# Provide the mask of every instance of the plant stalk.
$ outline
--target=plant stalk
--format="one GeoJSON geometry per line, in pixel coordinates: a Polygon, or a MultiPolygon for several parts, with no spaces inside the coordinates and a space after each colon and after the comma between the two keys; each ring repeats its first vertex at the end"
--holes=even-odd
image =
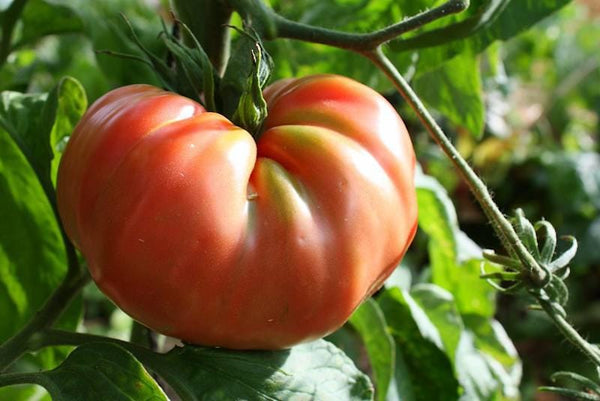
{"type": "Polygon", "coordinates": [[[41,381],[39,381],[39,373],[16,373],[0,374],[0,387],[22,384],[41,384],[41,381]]]}
{"type": "Polygon", "coordinates": [[[502,213],[493,200],[486,186],[460,154],[447,137],[418,97],[396,68],[384,54],[380,47],[376,51],[364,53],[391,81],[406,101],[413,109],[432,137],[449,158],[468,185],[477,200],[492,223],[495,231],[509,252],[517,256],[532,278],[539,285],[543,285],[548,276],[522,243],[511,224],[502,213]]]}
{"type": "Polygon", "coordinates": [[[469,1],[461,0],[449,0],[441,5],[374,32],[361,34],[339,31],[308,25],[287,19],[276,13],[261,1],[245,0],[228,0],[240,13],[252,22],[259,21],[261,26],[268,27],[265,39],[286,38],[318,43],[359,52],[373,50],[382,44],[394,39],[400,35],[418,28],[443,17],[464,11],[469,5],[469,1]]]}
{"type": "Polygon", "coordinates": [[[33,336],[46,328],[50,327],[60,316],[72,300],[89,280],[89,276],[86,271],[78,270],[69,270],[64,280],[42,307],[20,331],[0,346],[0,372],[4,372],[16,360],[24,353],[29,350],[29,341],[33,336]]]}
{"type": "Polygon", "coordinates": [[[567,339],[591,361],[598,367],[600,367],[600,350],[589,343],[575,330],[563,316],[555,310],[550,301],[537,297],[537,301],[544,311],[552,320],[555,325],[563,335],[567,339]]]}

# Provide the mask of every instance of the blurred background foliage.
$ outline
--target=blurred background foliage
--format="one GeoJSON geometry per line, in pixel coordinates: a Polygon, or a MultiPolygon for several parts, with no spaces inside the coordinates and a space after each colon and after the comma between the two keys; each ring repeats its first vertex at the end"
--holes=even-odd
{"type": "MultiPolygon", "coordinates": [[[[436,115],[446,132],[488,185],[502,210],[508,214],[520,206],[532,221],[544,218],[552,222],[560,234],[571,234],[578,238],[580,246],[572,271],[569,312],[575,324],[591,342],[600,342],[600,159],[598,140],[600,129],[600,4],[595,0],[575,1],[520,35],[505,42],[496,42],[481,53],[477,61],[463,70],[468,73],[475,67],[481,74],[481,81],[469,87],[480,99],[484,112],[481,135],[472,135],[479,123],[466,117],[449,118],[447,111],[435,101],[436,91],[429,68],[415,69],[414,60],[406,54],[396,60],[436,115]]],[[[168,0],[116,0],[110,1],[66,0],[30,0],[15,33],[16,50],[0,60],[0,91],[47,92],[65,75],[75,77],[84,86],[90,104],[111,88],[137,82],[159,84],[152,72],[143,64],[97,52],[103,50],[136,54],[136,49],[127,38],[119,12],[129,18],[145,46],[158,53],[165,50],[157,37],[160,27],[157,11],[165,19],[169,18],[168,0]],[[47,17],[48,8],[52,8],[52,20],[47,17]],[[58,13],[63,17],[62,22],[55,20],[58,13]]],[[[354,76],[383,91],[400,110],[409,127],[423,171],[437,179],[447,191],[456,209],[460,228],[481,247],[497,247],[497,242],[483,214],[447,159],[430,139],[407,105],[396,95],[378,72],[353,55],[339,57],[339,51],[330,52],[322,47],[313,47],[309,65],[292,61],[305,55],[303,46],[284,42],[269,47],[276,61],[276,76],[322,72],[335,72],[354,76]]],[[[500,296],[497,317],[513,341],[524,363],[522,399],[557,400],[558,396],[547,394],[533,395],[535,387],[545,383],[555,370],[582,369],[581,356],[563,341],[546,317],[529,310],[527,297],[500,296]]],[[[86,323],[88,331],[125,337],[131,322],[92,287],[86,289],[86,323]]],[[[426,233],[420,232],[407,258],[414,282],[428,281],[426,233]]],[[[298,14],[293,2],[271,1],[275,8],[290,16],[298,14]]],[[[404,15],[383,10],[369,10],[370,15],[384,14],[396,21],[404,15]]],[[[327,19],[316,5],[305,19],[327,19]]],[[[338,18],[338,24],[352,28],[355,19],[338,18]]],[[[10,1],[0,0],[0,11],[9,5],[10,1]]],[[[460,59],[455,66],[461,69],[460,59]]]]}
{"type": "MultiPolygon", "coordinates": [[[[460,150],[488,185],[501,209],[506,213],[521,207],[533,222],[543,218],[553,223],[560,235],[573,235],[579,240],[579,251],[572,265],[571,277],[567,282],[570,288],[569,314],[575,324],[591,343],[600,343],[600,213],[600,159],[598,140],[600,132],[600,3],[579,0],[519,36],[501,44],[496,44],[483,53],[481,65],[486,113],[484,135],[479,140],[439,116],[460,150]]],[[[580,355],[560,339],[549,320],[541,314],[530,311],[527,297],[501,296],[498,316],[519,351],[524,364],[523,399],[532,399],[534,387],[544,382],[556,368],[579,370],[584,367],[580,355]]],[[[483,214],[447,159],[425,134],[418,133],[414,139],[423,168],[444,185],[455,204],[462,229],[482,247],[495,247],[496,241],[483,214]]],[[[538,394],[536,399],[551,400],[560,398],[551,394],[538,394]]]]}

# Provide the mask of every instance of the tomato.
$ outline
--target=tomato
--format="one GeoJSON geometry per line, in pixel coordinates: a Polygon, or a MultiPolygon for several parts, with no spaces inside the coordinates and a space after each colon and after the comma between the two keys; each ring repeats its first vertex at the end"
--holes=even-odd
{"type": "Polygon", "coordinates": [[[92,277],[102,291],[130,316],[154,330],[196,344],[241,349],[280,349],[324,336],[340,327],[364,299],[374,293],[398,264],[416,232],[416,200],[413,176],[415,163],[414,152],[404,124],[392,106],[374,90],[347,78],[329,74],[278,82],[264,90],[269,113],[258,140],[217,113],[207,112],[193,100],[146,85],[127,86],[111,91],[92,105],[75,129],[61,161],[58,178],[58,206],[66,232],[87,260],[92,277]]]}

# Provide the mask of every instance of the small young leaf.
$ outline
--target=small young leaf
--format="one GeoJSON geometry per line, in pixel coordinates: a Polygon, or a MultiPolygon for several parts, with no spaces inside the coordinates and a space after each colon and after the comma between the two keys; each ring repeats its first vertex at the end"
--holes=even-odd
{"type": "Polygon", "coordinates": [[[372,299],[368,299],[354,312],[349,321],[352,326],[358,331],[364,343],[374,374],[377,400],[384,401],[386,398],[388,388],[394,373],[395,349],[395,345],[392,337],[387,329],[385,318],[378,304],[372,299]]]}
{"type": "MultiPolygon", "coordinates": [[[[52,180],[54,168],[52,162],[60,157],[62,139],[71,132],[72,127],[86,108],[85,95],[80,85],[74,80],[65,78],[51,94],[29,95],[12,92],[0,93],[0,216],[0,308],[0,342],[12,335],[32,316],[63,277],[66,270],[66,257],[60,231],[50,201],[53,197],[52,180]]],[[[69,329],[77,325],[81,305],[67,314],[69,329]]]]}
{"type": "Polygon", "coordinates": [[[56,107],[55,117],[50,136],[50,142],[53,153],[53,158],[51,164],[51,179],[54,185],[55,185],[58,166],[68,138],[71,134],[87,108],[87,100],[86,93],[82,85],[76,80],[70,77],[66,77],[62,79],[49,96],[48,102],[52,102],[47,106],[56,107]]]}
{"type": "Polygon", "coordinates": [[[243,95],[251,101],[258,96],[252,94],[256,92],[257,87],[263,88],[266,84],[270,77],[273,64],[271,57],[259,39],[248,33],[242,32],[235,44],[225,72],[222,81],[221,89],[223,105],[223,114],[227,116],[233,116],[241,105],[243,95]]]}
{"type": "Polygon", "coordinates": [[[269,76],[270,72],[269,68],[264,65],[269,63],[263,60],[261,47],[258,43],[255,51],[252,52],[253,57],[254,67],[244,86],[237,108],[232,118],[234,123],[250,132],[255,134],[259,132],[263,122],[267,115],[267,105],[262,93],[262,90],[269,76]]]}
{"type": "Polygon", "coordinates": [[[61,280],[66,270],[66,257],[60,234],[53,212],[35,175],[22,154],[5,131],[0,128],[0,222],[0,302],[0,343],[12,336],[31,317],[61,280]]]}
{"type": "Polygon", "coordinates": [[[600,397],[600,384],[584,376],[572,372],[568,372],[560,371],[562,372],[557,372],[552,375],[552,380],[556,383],[558,383],[565,386],[574,387],[577,389],[584,391],[592,391],[596,393],[600,397]]]}

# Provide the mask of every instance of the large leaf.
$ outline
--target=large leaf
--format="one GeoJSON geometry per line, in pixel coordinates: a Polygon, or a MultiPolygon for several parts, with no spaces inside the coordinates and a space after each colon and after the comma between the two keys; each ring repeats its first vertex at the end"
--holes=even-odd
{"type": "Polygon", "coordinates": [[[415,300],[407,293],[395,288],[384,291],[378,301],[385,315],[393,337],[397,345],[396,375],[388,396],[388,400],[416,401],[445,400],[458,400],[460,386],[455,376],[452,361],[443,348],[442,334],[415,300]]]}
{"type": "Polygon", "coordinates": [[[150,401],[168,400],[166,396],[161,389],[139,362],[126,350],[116,345],[107,343],[96,343],[82,346],[74,350],[60,366],[53,370],[30,375],[31,382],[44,386],[52,397],[53,401],[76,401],[80,400],[93,401],[102,401],[106,400],[123,401],[139,400],[150,401]]]}
{"type": "Polygon", "coordinates": [[[146,354],[140,358],[148,367],[165,379],[184,401],[201,399],[241,401],[294,400],[319,401],[372,400],[373,388],[367,376],[360,372],[349,358],[333,345],[324,340],[319,340],[311,343],[299,345],[291,349],[282,351],[236,351],[188,346],[175,349],[166,354],[146,354]]]}
{"type": "Polygon", "coordinates": [[[35,312],[61,280],[66,270],[66,257],[60,233],[52,210],[38,181],[23,156],[5,132],[0,130],[0,222],[0,300],[0,341],[4,341],[18,330],[35,312]]]}
{"type": "MultiPolygon", "coordinates": [[[[66,259],[62,241],[55,218],[37,178],[19,150],[5,132],[0,131],[0,222],[0,302],[0,343],[12,336],[30,319],[63,278],[66,270],[66,259]]],[[[64,358],[64,351],[56,348],[47,348],[16,363],[12,368],[18,370],[22,367],[41,369],[52,368],[64,358]]],[[[0,388],[0,400],[26,400],[39,399],[43,392],[38,386],[0,388]]],[[[81,317],[82,305],[80,297],[61,318],[61,327],[75,330],[81,317]]]]}
{"type": "Polygon", "coordinates": [[[0,388],[0,400],[15,401],[52,401],[48,393],[41,386],[35,385],[21,385],[17,386],[12,386],[4,387],[0,388]]]}
{"type": "Polygon", "coordinates": [[[427,383],[438,380],[447,383],[453,378],[461,386],[460,397],[456,393],[452,399],[486,401],[513,400],[518,399],[521,374],[521,365],[514,346],[498,322],[482,316],[468,316],[463,319],[451,294],[440,287],[430,284],[419,284],[409,292],[394,289],[386,292],[380,300],[398,347],[397,351],[400,356],[396,361],[394,379],[388,395],[388,401],[403,400],[440,399],[432,393],[427,393],[427,383]],[[419,347],[418,351],[412,351],[413,346],[419,347]]]}
{"type": "Polygon", "coordinates": [[[78,82],[71,78],[63,78],[50,94],[23,94],[15,92],[0,92],[0,130],[9,134],[20,149],[35,172],[49,200],[53,202],[53,183],[57,164],[63,149],[60,142],[68,135],[87,107],[87,101],[84,90],[78,82]]]}
{"type": "Polygon", "coordinates": [[[430,237],[428,246],[432,272],[432,282],[452,292],[461,314],[474,314],[491,317],[495,311],[495,290],[479,277],[482,264],[488,271],[492,271],[493,267],[482,259],[481,251],[477,245],[459,230],[455,209],[446,191],[434,178],[418,174],[417,181],[417,197],[419,209],[419,224],[421,228],[430,237]]]}
{"type": "Polygon", "coordinates": [[[352,326],[357,330],[363,340],[374,374],[375,380],[377,400],[384,401],[386,397],[388,388],[394,373],[395,349],[395,345],[392,337],[388,331],[384,315],[376,302],[370,298],[365,302],[354,312],[349,321],[352,326]]]}
{"type": "MultiPolygon", "coordinates": [[[[66,257],[61,235],[49,198],[53,200],[52,175],[52,161],[60,157],[61,151],[60,142],[70,131],[73,124],[78,119],[85,108],[85,96],[82,89],[76,81],[64,79],[50,95],[27,95],[11,92],[0,93],[0,216],[0,316],[0,341],[4,341],[18,330],[35,312],[58,284],[66,271],[66,257]]],[[[75,307],[66,317],[65,328],[76,327],[79,313],[75,307]]]]}

